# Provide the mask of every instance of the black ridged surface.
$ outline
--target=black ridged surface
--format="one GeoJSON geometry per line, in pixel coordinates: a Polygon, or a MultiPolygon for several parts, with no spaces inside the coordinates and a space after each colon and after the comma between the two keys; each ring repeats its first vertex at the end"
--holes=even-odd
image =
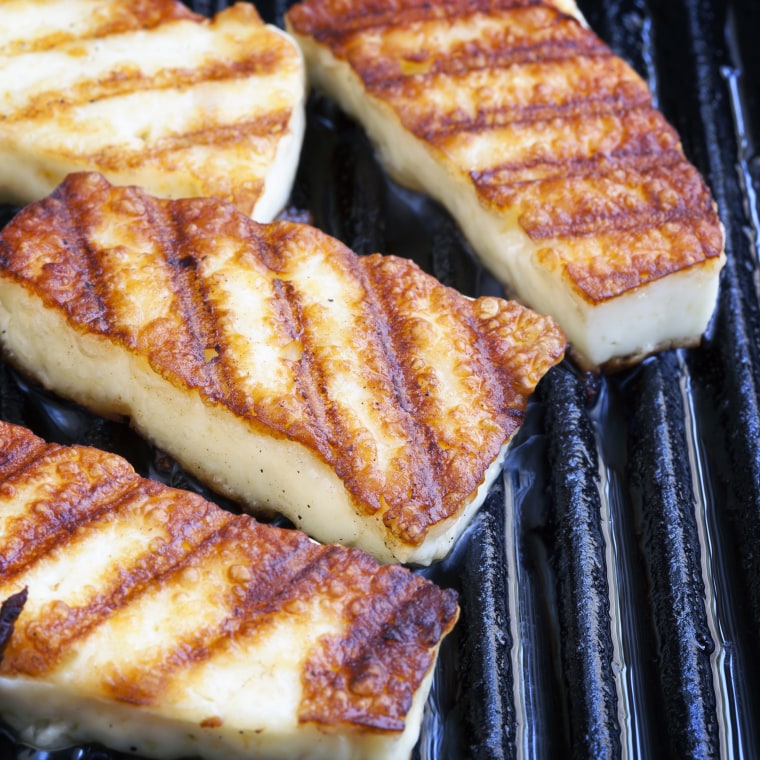
{"type": "MultiPolygon", "coordinates": [[[[580,0],[589,24],[646,78],[661,109],[681,134],[685,151],[711,185],[727,232],[728,263],[723,273],[717,312],[700,349],[666,352],[629,371],[604,379],[579,373],[568,360],[542,382],[504,468],[504,476],[451,556],[424,574],[461,592],[462,620],[444,645],[414,760],[529,758],[760,757],[760,274],[758,270],[760,166],[760,4],[755,0],[580,0]]],[[[361,252],[377,250],[411,257],[444,282],[472,295],[501,290],[474,261],[451,219],[439,206],[386,180],[364,135],[330,102],[315,96],[309,103],[308,126],[292,208],[309,211],[314,223],[361,252]]],[[[200,490],[198,484],[121,424],[103,421],[22,383],[13,373],[0,366],[0,417],[25,424],[49,439],[90,443],[128,455],[141,473],[200,490]]],[[[123,757],[98,748],[73,748],[54,753],[36,753],[0,733],[0,758],[37,760],[113,760],[123,757]]],[[[266,19],[280,22],[287,2],[278,0],[258,6],[266,19]]],[[[195,9],[212,14],[227,3],[195,2],[195,9]]],[[[0,207],[0,225],[13,211],[0,207]]]]}
{"type": "Polygon", "coordinates": [[[569,743],[576,758],[617,754],[620,742],[612,661],[613,648],[609,623],[609,599],[604,540],[601,521],[601,497],[597,483],[598,469],[593,427],[583,405],[586,399],[584,386],[570,373],[557,371],[544,384],[542,396],[547,407],[548,465],[551,475],[547,496],[553,507],[549,524],[551,540],[551,567],[556,577],[561,669],[565,682],[585,685],[566,701],[569,724],[569,743]]]}

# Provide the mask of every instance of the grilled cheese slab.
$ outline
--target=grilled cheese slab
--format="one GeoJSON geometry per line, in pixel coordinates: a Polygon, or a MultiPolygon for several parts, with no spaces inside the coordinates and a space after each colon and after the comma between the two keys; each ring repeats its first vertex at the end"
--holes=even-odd
{"type": "Polygon", "coordinates": [[[71,175],[50,198],[23,209],[0,234],[0,339],[10,360],[52,390],[106,415],[127,415],[140,431],[212,487],[252,507],[280,511],[317,540],[358,545],[385,561],[427,563],[445,555],[485,497],[509,443],[523,419],[529,396],[542,376],[564,356],[565,336],[551,319],[494,296],[472,300],[443,285],[408,260],[377,254],[361,257],[312,226],[287,222],[259,225],[230,206],[213,199],[158,200],[137,188],[113,187],[98,174],[71,175]]]}
{"type": "Polygon", "coordinates": [[[305,81],[302,58],[296,44],[280,30],[262,22],[252,4],[238,3],[210,20],[195,14],[175,0],[0,0],[0,196],[7,202],[26,203],[48,195],[70,171],[99,170],[117,184],[137,184],[162,197],[218,196],[233,201],[242,211],[263,222],[273,219],[288,201],[303,138],[305,81]]]}
{"type": "Polygon", "coordinates": [[[440,642],[457,621],[457,596],[397,565],[382,565],[357,549],[316,544],[300,532],[264,525],[245,515],[234,515],[194,494],[139,477],[123,458],[88,447],[48,444],[24,428],[0,421],[0,598],[7,614],[0,614],[0,713],[37,746],[50,747],[73,741],[100,741],[114,749],[155,757],[252,758],[408,758],[419,734],[422,714],[440,642]]]}
{"type": "Polygon", "coordinates": [[[288,10],[286,27],[302,46],[311,82],[335,100],[366,129],[390,175],[401,183],[434,196],[452,213],[483,263],[523,302],[556,318],[567,334],[572,352],[585,368],[625,366],[662,347],[696,344],[700,340],[714,308],[721,269],[725,261],[723,233],[710,192],[694,167],[686,159],[676,133],[654,106],[645,82],[588,29],[573,3],[529,2],[525,0],[445,0],[433,3],[412,0],[306,0],[288,10]]]}

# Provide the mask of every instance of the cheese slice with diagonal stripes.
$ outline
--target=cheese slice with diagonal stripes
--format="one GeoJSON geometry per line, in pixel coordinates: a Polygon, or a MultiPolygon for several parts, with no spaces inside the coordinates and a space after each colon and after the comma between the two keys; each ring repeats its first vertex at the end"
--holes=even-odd
{"type": "Polygon", "coordinates": [[[483,263],[525,304],[555,317],[568,335],[571,351],[584,367],[620,367],[665,347],[698,344],[713,312],[724,255],[723,231],[711,195],[701,176],[685,157],[676,132],[655,107],[645,82],[586,27],[574,3],[518,0],[305,0],[288,10],[286,27],[302,46],[311,80],[361,123],[377,146],[386,169],[401,183],[435,196],[452,213],[483,263]]]}
{"type": "Polygon", "coordinates": [[[281,511],[316,539],[358,545],[382,559],[426,563],[445,555],[487,494],[508,444],[524,420],[528,398],[541,377],[564,356],[565,336],[552,320],[499,297],[469,299],[424,273],[412,261],[376,254],[362,257],[312,226],[287,222],[258,224],[229,205],[212,199],[157,200],[138,188],[111,187],[99,174],[71,174],[52,196],[21,211],[0,234],[0,339],[10,359],[49,388],[105,414],[127,415],[142,432],[209,484],[255,508],[281,511]]]}
{"type": "Polygon", "coordinates": [[[25,203],[48,195],[70,171],[99,170],[117,184],[138,184],[163,197],[217,196],[233,201],[242,211],[261,221],[271,221],[287,202],[298,162],[304,127],[304,70],[298,47],[281,30],[262,22],[252,4],[240,3],[206,20],[175,0],[0,0],[0,195],[10,202],[25,203]]]}
{"type": "Polygon", "coordinates": [[[300,532],[261,524],[249,516],[232,514],[194,494],[139,477],[123,458],[93,448],[48,444],[24,428],[0,421],[0,706],[0,713],[37,746],[48,747],[71,741],[103,742],[111,748],[151,757],[253,758],[407,759],[417,738],[439,646],[458,618],[457,596],[396,565],[381,565],[360,550],[317,544],[300,532]]]}

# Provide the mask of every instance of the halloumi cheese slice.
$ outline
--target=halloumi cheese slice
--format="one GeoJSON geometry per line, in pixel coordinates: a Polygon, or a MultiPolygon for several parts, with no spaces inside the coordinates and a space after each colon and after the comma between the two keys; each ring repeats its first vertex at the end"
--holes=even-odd
{"type": "Polygon", "coordinates": [[[90,447],[47,444],[26,428],[0,422],[0,714],[37,747],[50,748],[73,742],[101,742],[113,749],[153,757],[251,758],[408,759],[417,739],[439,647],[459,615],[456,595],[397,565],[381,565],[358,549],[319,545],[300,532],[261,524],[249,516],[232,514],[196,495],[139,477],[123,458],[90,447]]]}
{"type": "Polygon", "coordinates": [[[280,221],[263,226],[216,199],[157,200],[139,188],[114,187],[98,174],[72,174],[49,198],[24,208],[0,233],[0,340],[10,360],[50,389],[106,415],[126,415],[141,432],[213,488],[252,507],[280,511],[317,540],[360,546],[382,560],[426,564],[445,555],[484,499],[526,411],[528,398],[541,377],[564,356],[565,336],[552,320],[499,297],[468,298],[436,281],[410,261],[380,254],[360,257],[333,238],[308,225],[280,221]]]}
{"type": "Polygon", "coordinates": [[[162,197],[218,196],[233,201],[242,211],[263,222],[273,219],[287,202],[297,167],[304,130],[305,75],[302,58],[296,45],[281,29],[263,23],[252,4],[241,2],[208,19],[193,13],[176,0],[0,0],[0,198],[20,205],[47,196],[71,171],[97,170],[117,184],[137,184],[162,197]]]}
{"type": "Polygon", "coordinates": [[[676,133],[654,106],[645,82],[589,30],[573,2],[536,2],[525,0],[304,0],[287,11],[286,26],[302,47],[311,81],[365,127],[390,175],[402,184],[432,195],[452,213],[480,259],[517,298],[537,310],[554,316],[568,335],[572,354],[584,368],[614,368],[631,364],[657,349],[698,344],[714,309],[721,269],[725,261],[723,232],[711,195],[698,171],[686,160],[676,133]]]}

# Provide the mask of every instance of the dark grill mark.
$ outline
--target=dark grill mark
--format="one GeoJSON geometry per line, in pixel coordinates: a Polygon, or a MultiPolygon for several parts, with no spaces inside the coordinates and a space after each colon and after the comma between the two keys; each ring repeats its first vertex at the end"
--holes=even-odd
{"type": "MultiPolygon", "coordinates": [[[[75,514],[69,493],[73,486],[67,483],[50,496],[48,509],[42,510],[31,509],[28,514],[37,517],[35,534],[20,536],[18,532],[3,540],[7,547],[21,538],[27,548],[24,566],[18,559],[13,566],[0,566],[5,584],[26,571],[36,562],[43,561],[53,552],[66,552],[69,542],[96,542],[106,536],[114,521],[138,521],[146,527],[151,524],[168,532],[168,539],[146,541],[141,549],[125,558],[117,557],[96,590],[82,603],[77,605],[56,601],[41,607],[32,621],[24,625],[18,635],[18,643],[10,651],[3,665],[6,671],[38,676],[54,668],[67,652],[76,650],[77,642],[105,620],[152,588],[160,587],[167,573],[186,565],[195,551],[234,517],[223,510],[210,511],[207,503],[197,496],[168,490],[160,484],[138,478],[135,474],[124,484],[114,481],[109,472],[120,461],[113,457],[107,464],[99,451],[96,457],[104,463],[103,469],[94,476],[101,477],[88,494],[78,494],[75,514]],[[54,515],[55,511],[62,515],[59,521],[54,515]]],[[[77,459],[62,475],[71,477],[97,470],[97,461],[77,471],[77,459]]],[[[66,454],[83,450],[63,449],[66,454]]]]}
{"type": "Polygon", "coordinates": [[[64,43],[101,37],[111,34],[118,34],[140,29],[147,30],[176,19],[200,19],[185,6],[179,4],[172,0],[144,0],[143,2],[131,3],[132,7],[109,8],[113,15],[99,22],[95,18],[92,26],[83,29],[76,35],[58,30],[54,33],[35,38],[17,41],[0,48],[0,54],[6,56],[39,52],[55,48],[64,43]]]}
{"type": "Polygon", "coordinates": [[[55,444],[49,445],[29,432],[22,435],[8,435],[6,426],[0,426],[0,496],[8,492],[4,483],[18,471],[43,455],[45,451],[55,448],[55,444]]]}
{"type": "MultiPolygon", "coordinates": [[[[28,632],[35,640],[37,657],[44,652],[44,666],[46,670],[53,669],[65,656],[67,652],[76,651],[79,641],[118,612],[127,610],[144,596],[164,587],[172,577],[190,565],[198,554],[204,554],[217,544],[219,535],[227,524],[236,518],[232,514],[217,510],[210,512],[199,496],[182,503],[183,495],[164,505],[158,503],[155,508],[167,508],[172,515],[166,526],[170,532],[169,540],[159,546],[153,542],[147,542],[142,553],[132,558],[131,565],[115,568],[105,587],[101,587],[86,606],[69,607],[63,615],[56,616],[57,605],[53,605],[52,614],[35,623],[33,631],[28,632]]],[[[132,501],[144,495],[139,489],[126,497],[120,507],[128,511],[132,501]]],[[[144,485],[145,491],[154,493],[160,497],[160,489],[150,485],[144,485]]],[[[25,672],[36,675],[42,675],[27,668],[25,672]]],[[[41,661],[35,657],[31,662],[36,664],[41,661]]],[[[93,525],[93,532],[97,531],[97,525],[93,525]]]]}
{"type": "Polygon", "coordinates": [[[58,90],[40,93],[17,110],[2,114],[5,124],[50,118],[52,114],[55,118],[66,119],[66,114],[95,102],[147,92],[175,90],[180,91],[210,82],[218,82],[274,74],[283,63],[280,50],[251,51],[250,56],[242,60],[224,61],[220,60],[195,68],[164,68],[149,76],[138,69],[129,67],[107,72],[95,78],[82,80],[68,88],[63,94],[58,90]]]}
{"type": "Polygon", "coordinates": [[[453,592],[444,592],[444,597],[434,601],[426,587],[415,582],[398,567],[386,566],[368,582],[365,594],[357,595],[348,607],[349,626],[344,634],[325,636],[312,652],[305,666],[303,683],[304,693],[299,713],[300,723],[313,722],[324,725],[335,725],[343,722],[356,724],[371,730],[400,731],[404,729],[404,717],[413,696],[412,685],[422,679],[432,663],[432,654],[426,649],[456,618],[456,598],[453,592]],[[387,595],[396,601],[393,606],[377,602],[387,595]],[[421,648],[411,647],[412,643],[423,643],[421,648]]]}
{"type": "MultiPolygon", "coordinates": [[[[415,298],[425,298],[427,294],[415,292],[415,288],[406,286],[399,270],[395,276],[388,276],[382,265],[389,262],[374,256],[365,260],[369,263],[369,281],[374,292],[373,302],[379,314],[378,323],[387,342],[387,363],[391,368],[393,385],[397,390],[400,407],[404,409],[410,453],[409,495],[400,494],[390,502],[382,520],[392,531],[403,535],[412,542],[430,526],[454,513],[457,507],[477,486],[477,479],[473,480],[474,471],[455,468],[455,456],[467,460],[463,450],[448,439],[453,430],[441,416],[438,406],[440,399],[436,391],[428,392],[425,385],[434,383],[434,370],[425,366],[419,355],[417,342],[420,338],[410,326],[410,312],[415,310],[415,298]]],[[[491,378],[492,369],[485,366],[479,353],[483,348],[475,334],[468,329],[465,352],[452,343],[450,351],[473,365],[472,375],[477,376],[495,409],[501,408],[501,391],[491,378]]],[[[469,315],[459,311],[453,301],[450,306],[459,324],[470,325],[469,315]]],[[[485,445],[482,451],[484,458],[494,459],[499,447],[509,433],[503,431],[495,452],[485,445]]]]}
{"type": "Polygon", "coordinates": [[[520,189],[534,183],[565,179],[570,180],[608,176],[617,172],[636,173],[643,176],[657,167],[673,167],[682,164],[682,156],[677,150],[640,152],[636,150],[624,150],[604,154],[555,160],[545,157],[502,164],[480,171],[474,171],[469,174],[483,196],[495,198],[516,196],[520,189]]]}
{"type": "Polygon", "coordinates": [[[170,682],[181,678],[183,674],[229,648],[233,642],[236,648],[245,649],[247,639],[266,635],[267,631],[294,612],[301,615],[314,599],[325,594],[331,583],[342,583],[333,555],[339,556],[345,551],[336,547],[323,547],[309,542],[302,533],[278,532],[263,539],[262,528],[244,515],[231,520],[166,575],[155,579],[154,589],[176,585],[177,575],[192,566],[204,583],[222,590],[225,613],[211,625],[201,624],[183,636],[173,636],[159,652],[144,655],[151,660],[119,667],[119,673],[105,675],[112,698],[137,704],[157,703],[170,682]]]}
{"type": "MultiPolygon", "coordinates": [[[[408,78],[423,79],[427,77],[457,77],[480,71],[495,72],[499,70],[512,70],[531,65],[573,64],[584,67],[600,61],[610,61],[613,54],[594,37],[585,35],[578,38],[553,38],[532,42],[520,40],[514,44],[508,39],[480,40],[457,44],[451,50],[412,52],[400,61],[393,57],[378,59],[358,56],[350,62],[360,70],[365,86],[380,93],[397,89],[400,82],[408,78]]],[[[392,28],[384,31],[391,34],[392,28]]]]}
{"type": "MultiPolygon", "coordinates": [[[[267,414],[277,428],[285,431],[290,430],[295,437],[314,447],[328,463],[335,462],[334,440],[336,440],[331,418],[326,407],[325,386],[313,345],[305,338],[302,305],[297,290],[290,282],[275,279],[273,307],[277,315],[278,327],[299,346],[301,353],[299,360],[293,366],[293,378],[297,389],[291,402],[297,409],[297,415],[288,414],[292,407],[285,408],[281,418],[273,417],[271,408],[267,414]]],[[[271,246],[265,246],[266,251],[271,251],[271,246]]]]}
{"type": "Polygon", "coordinates": [[[361,275],[366,291],[366,308],[371,315],[367,321],[373,325],[385,363],[386,382],[399,413],[409,448],[409,471],[406,475],[407,492],[392,499],[383,517],[384,523],[395,532],[405,533],[408,539],[412,538],[413,532],[399,520],[401,509],[413,507],[418,514],[430,511],[430,516],[440,513],[448,485],[436,476],[435,458],[440,456],[438,431],[426,423],[420,412],[421,400],[417,386],[419,379],[419,367],[413,364],[413,354],[405,353],[408,347],[404,345],[403,319],[399,315],[397,310],[398,304],[390,300],[386,283],[380,278],[373,277],[373,272],[370,268],[361,275]]]}
{"type": "MultiPolygon", "coordinates": [[[[452,133],[481,132],[519,124],[529,129],[535,123],[557,120],[566,120],[569,129],[583,118],[620,115],[652,105],[650,96],[638,81],[621,80],[594,88],[593,81],[584,79],[582,68],[573,71],[577,77],[572,77],[560,87],[539,89],[543,75],[538,69],[544,65],[526,64],[532,68],[537,90],[516,91],[513,99],[505,97],[502,90],[513,82],[511,73],[503,81],[498,72],[493,72],[481,81],[486,93],[476,95],[467,82],[457,82],[456,78],[434,75],[398,78],[372,88],[376,96],[389,102],[396,110],[405,126],[419,138],[433,142],[452,133]],[[428,97],[428,92],[455,93],[458,87],[468,94],[469,100],[446,111],[428,97]]],[[[576,137],[568,134],[568,140],[576,137]]]]}
{"type": "MultiPolygon", "coordinates": [[[[664,157],[662,163],[648,162],[649,166],[613,170],[607,173],[591,174],[565,180],[550,180],[532,183],[522,191],[520,223],[533,240],[563,237],[601,236],[612,231],[664,228],[669,222],[689,220],[696,226],[699,221],[713,217],[715,213],[699,176],[695,170],[681,159],[669,164],[664,157]]],[[[499,200],[500,204],[510,197],[508,190],[499,200]]]]}
{"type": "Polygon", "coordinates": [[[219,401],[229,393],[230,384],[220,348],[223,344],[213,306],[197,270],[197,261],[191,237],[187,230],[186,220],[174,213],[171,207],[158,203],[150,203],[148,224],[155,232],[163,260],[171,277],[173,298],[179,313],[179,319],[172,321],[171,329],[158,340],[151,340],[149,344],[155,352],[166,352],[157,360],[161,366],[174,368],[191,387],[201,387],[209,398],[219,401]],[[211,348],[214,356],[207,361],[207,352],[211,348]]]}
{"type": "Polygon", "coordinates": [[[107,331],[113,319],[101,285],[104,274],[95,249],[89,237],[89,231],[99,217],[99,211],[95,207],[78,204],[75,199],[76,191],[63,191],[61,199],[52,212],[56,220],[55,226],[49,224],[49,218],[42,220],[41,228],[45,230],[46,244],[42,250],[38,249],[33,266],[39,261],[41,270],[40,285],[51,299],[61,304],[68,315],[78,323],[98,332],[107,331]]]}
{"type": "MultiPolygon", "coordinates": [[[[238,145],[245,145],[249,151],[256,153],[272,153],[277,141],[286,130],[291,114],[290,110],[269,111],[256,118],[246,120],[230,125],[213,125],[200,129],[161,136],[155,143],[143,145],[138,149],[130,150],[122,144],[102,150],[90,157],[101,169],[117,171],[126,167],[133,168],[153,164],[167,164],[173,154],[178,154],[185,150],[202,148],[206,146],[217,149],[238,145]]],[[[263,186],[264,181],[251,175],[249,182],[249,193],[263,186]]],[[[223,187],[224,177],[216,183],[223,187]]]]}

